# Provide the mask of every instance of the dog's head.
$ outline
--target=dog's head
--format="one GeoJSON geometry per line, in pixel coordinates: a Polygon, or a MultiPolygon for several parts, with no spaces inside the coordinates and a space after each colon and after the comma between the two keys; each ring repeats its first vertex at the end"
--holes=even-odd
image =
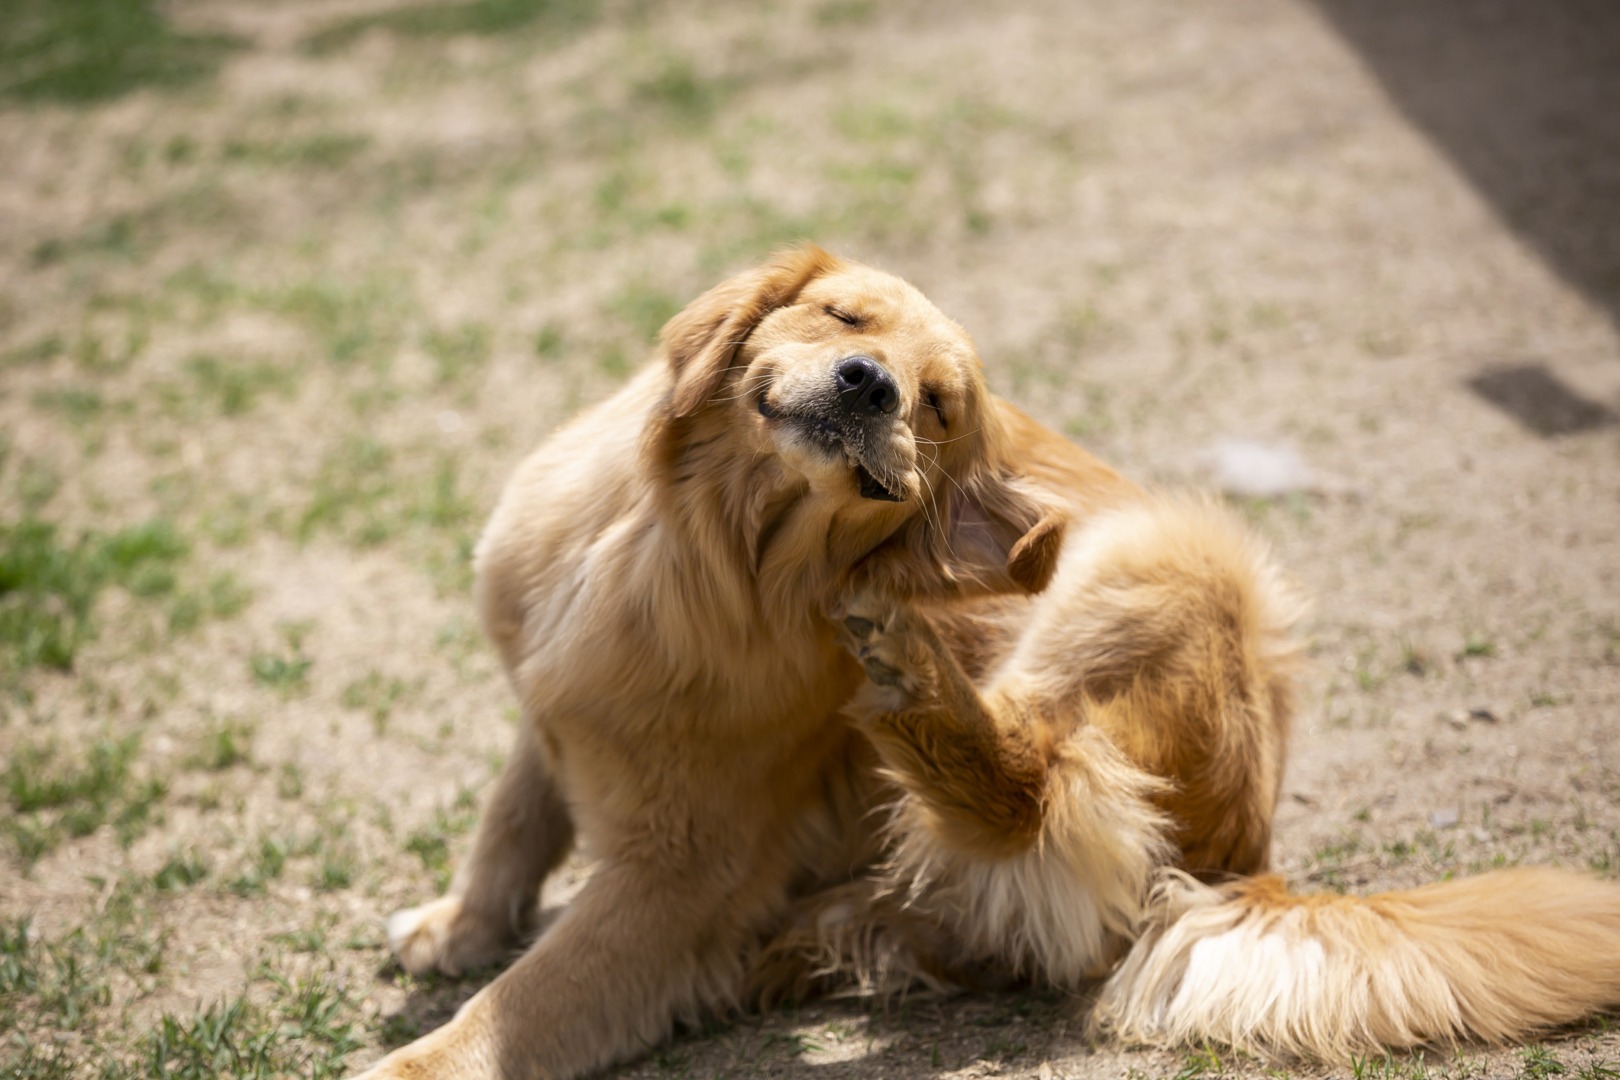
{"type": "Polygon", "coordinates": [[[1061,538],[1062,514],[1019,473],[999,406],[988,392],[970,336],[913,287],[895,277],[809,247],[788,252],[711,290],[671,320],[661,335],[673,374],[668,406],[672,420],[696,432],[705,445],[723,445],[734,470],[740,465],[760,514],[759,529],[779,535],[782,517],[798,508],[783,492],[806,498],[830,518],[828,547],[840,548],[846,569],[905,593],[947,593],[1042,589],[1050,576],[1061,538]]]}

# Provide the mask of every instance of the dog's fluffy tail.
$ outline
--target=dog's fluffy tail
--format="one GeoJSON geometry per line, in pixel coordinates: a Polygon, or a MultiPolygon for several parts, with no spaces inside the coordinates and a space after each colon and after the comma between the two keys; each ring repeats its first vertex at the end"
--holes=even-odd
{"type": "Polygon", "coordinates": [[[1177,874],[1158,888],[1145,932],[1103,988],[1092,1016],[1097,1029],[1123,1039],[1157,1046],[1211,1040],[1246,1050],[1343,1061],[1358,1053],[1464,1040],[1510,1041],[1620,1002],[1620,886],[1546,868],[1520,868],[1369,897],[1288,895],[1279,877],[1262,877],[1213,888],[1177,874]]]}

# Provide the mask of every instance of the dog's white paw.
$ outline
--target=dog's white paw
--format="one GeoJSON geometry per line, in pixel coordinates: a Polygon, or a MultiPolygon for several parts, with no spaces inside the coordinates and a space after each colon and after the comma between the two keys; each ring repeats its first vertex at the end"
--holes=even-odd
{"type": "Polygon", "coordinates": [[[464,908],[461,896],[447,895],[422,906],[395,912],[386,923],[389,947],[402,968],[413,974],[420,975],[436,971],[453,977],[502,959],[511,946],[507,927],[494,925],[464,908]]]}

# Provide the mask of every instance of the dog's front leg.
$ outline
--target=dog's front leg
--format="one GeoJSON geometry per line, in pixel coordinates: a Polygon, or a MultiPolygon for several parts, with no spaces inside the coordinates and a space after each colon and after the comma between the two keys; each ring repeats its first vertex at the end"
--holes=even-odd
{"type": "Polygon", "coordinates": [[[1053,742],[1045,719],[1006,694],[987,701],[974,687],[924,615],[911,607],[864,591],[848,601],[837,615],[846,645],[862,664],[871,682],[849,707],[903,786],[926,807],[942,840],[967,853],[994,856],[1010,854],[1031,846],[1040,832],[1053,742]]]}
{"type": "Polygon", "coordinates": [[[445,896],[422,906],[394,913],[387,926],[390,946],[401,966],[415,975],[436,971],[455,976],[507,957],[531,928],[541,881],[565,858],[573,843],[574,831],[570,815],[541,752],[536,721],[526,715],[520,723],[515,747],[482,812],[473,849],[445,896]]]}
{"type": "Polygon", "coordinates": [[[566,1080],[640,1053],[667,1037],[677,1019],[693,1019],[734,999],[742,976],[743,939],[758,912],[743,910],[744,898],[720,885],[721,875],[706,866],[677,868],[646,862],[616,861],[599,866],[576,899],[531,948],[491,984],[467,1002],[448,1024],[383,1059],[359,1080],[527,1080],[566,1080]]]}

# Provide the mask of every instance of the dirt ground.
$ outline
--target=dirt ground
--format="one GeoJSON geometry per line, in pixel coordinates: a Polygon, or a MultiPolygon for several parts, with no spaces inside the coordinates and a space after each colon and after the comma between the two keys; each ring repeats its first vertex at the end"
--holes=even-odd
{"type": "MultiPolygon", "coordinates": [[[[25,0],[0,34],[0,946],[0,1074],[8,1078],[340,1075],[444,1020],[479,983],[412,980],[388,963],[381,920],[443,887],[508,743],[515,711],[472,616],[467,559],[480,522],[524,449],[639,365],[661,320],[719,277],[801,237],[908,276],[974,333],[997,388],[1134,476],[1170,486],[1206,485],[1220,447],[1240,438],[1295,451],[1311,477],[1283,494],[1233,496],[1316,604],[1275,860],[1298,887],[1366,892],[1522,862],[1620,870],[1620,8],[1599,0],[1451,5],[1435,0],[1035,0],[1009,4],[783,0],[757,5],[501,0],[407,6],[382,0],[186,0],[160,8],[106,0],[25,0]]],[[[1429,1052],[1329,1069],[1235,1057],[1218,1048],[1156,1054],[1085,1042],[1077,1001],[1036,992],[907,1002],[886,1012],[837,1002],[689,1033],[620,1071],[621,1076],[1620,1076],[1620,1037],[1604,1018],[1526,1048],[1429,1052]]]]}

